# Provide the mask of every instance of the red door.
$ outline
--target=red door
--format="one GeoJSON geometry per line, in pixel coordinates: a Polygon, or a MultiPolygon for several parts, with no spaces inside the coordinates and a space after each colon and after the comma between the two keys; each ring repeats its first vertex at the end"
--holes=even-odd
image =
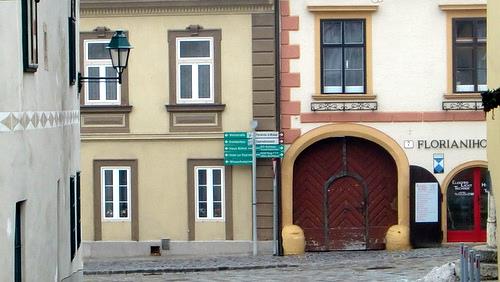
{"type": "Polygon", "coordinates": [[[335,250],[343,249],[344,250],[366,250],[367,229],[366,203],[366,187],[359,181],[351,176],[343,176],[333,180],[332,184],[328,187],[327,194],[328,210],[326,223],[328,223],[327,231],[328,241],[328,249],[335,250]]]}
{"type": "Polygon", "coordinates": [[[462,171],[454,176],[447,189],[447,237],[448,242],[486,242],[487,205],[486,177],[487,173],[487,168],[470,168],[462,171]]]}
{"type": "Polygon", "coordinates": [[[350,137],[330,138],[316,142],[303,151],[296,160],[294,166],[293,195],[293,209],[294,223],[302,227],[306,238],[306,250],[313,251],[367,249],[383,249],[385,233],[391,225],[397,224],[397,171],[395,163],[391,156],[380,146],[365,139],[350,137]]]}

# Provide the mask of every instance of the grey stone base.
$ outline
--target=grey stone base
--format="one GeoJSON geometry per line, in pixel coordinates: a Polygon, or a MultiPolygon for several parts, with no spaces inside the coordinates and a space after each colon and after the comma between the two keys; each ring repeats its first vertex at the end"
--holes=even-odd
{"type": "MultiPolygon", "coordinates": [[[[137,257],[145,257],[151,255],[151,247],[159,247],[162,256],[177,255],[247,255],[252,253],[252,241],[169,241],[168,250],[162,250],[162,240],[155,241],[86,241],[82,242],[82,254],[84,259],[99,258],[137,257]]],[[[273,241],[258,241],[258,254],[273,254],[273,241]]]]}

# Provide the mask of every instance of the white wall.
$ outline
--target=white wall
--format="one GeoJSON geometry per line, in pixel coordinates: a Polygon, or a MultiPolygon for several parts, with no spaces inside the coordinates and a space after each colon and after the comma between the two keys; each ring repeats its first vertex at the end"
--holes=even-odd
{"type": "Polygon", "coordinates": [[[13,0],[0,0],[0,70],[0,157],[0,190],[3,194],[0,198],[0,254],[0,281],[13,281],[14,269],[14,237],[16,202],[24,200],[24,244],[23,281],[60,281],[66,277],[76,281],[81,274],[82,264],[79,255],[71,262],[69,245],[69,178],[79,170],[79,140],[78,97],[76,86],[69,87],[68,76],[68,31],[69,1],[51,0],[40,1],[38,5],[39,65],[35,73],[23,73],[21,26],[21,1],[13,0]],[[15,127],[10,124],[25,116],[42,118],[42,114],[47,117],[62,116],[58,122],[43,124],[35,118],[30,122],[22,122],[15,127]]]}

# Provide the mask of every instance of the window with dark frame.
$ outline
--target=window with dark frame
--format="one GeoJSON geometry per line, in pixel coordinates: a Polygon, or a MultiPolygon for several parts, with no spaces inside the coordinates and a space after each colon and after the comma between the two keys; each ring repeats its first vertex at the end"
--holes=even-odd
{"type": "Polygon", "coordinates": [[[25,72],[35,72],[38,67],[38,32],[37,11],[37,7],[39,0],[22,0],[22,31],[23,53],[23,66],[25,72]]]}
{"type": "Polygon", "coordinates": [[[23,226],[23,207],[24,201],[16,203],[15,227],[14,258],[14,281],[19,282],[23,281],[22,276],[23,268],[22,270],[23,258],[23,236],[24,238],[23,231],[24,233],[23,226]]]}
{"type": "Polygon", "coordinates": [[[454,92],[459,93],[473,93],[487,90],[487,82],[486,78],[487,74],[486,59],[486,18],[462,18],[453,20],[453,80],[454,92]]]}
{"type": "Polygon", "coordinates": [[[75,176],[71,176],[70,179],[70,183],[69,187],[70,193],[70,250],[71,260],[73,260],[75,256],[76,252],[76,189],[75,176]]]}
{"type": "Polygon", "coordinates": [[[68,19],[68,40],[69,46],[68,44],[69,50],[69,84],[73,86],[76,82],[77,75],[76,62],[77,58],[76,57],[76,9],[75,0],[70,0],[70,16],[68,19]]]}
{"type": "Polygon", "coordinates": [[[81,198],[80,177],[80,172],[77,172],[76,175],[76,226],[76,249],[79,249],[81,242],[82,238],[81,237],[81,198]]]}
{"type": "Polygon", "coordinates": [[[366,53],[365,30],[365,19],[328,20],[321,20],[321,90],[322,94],[362,94],[366,93],[366,53]]]}

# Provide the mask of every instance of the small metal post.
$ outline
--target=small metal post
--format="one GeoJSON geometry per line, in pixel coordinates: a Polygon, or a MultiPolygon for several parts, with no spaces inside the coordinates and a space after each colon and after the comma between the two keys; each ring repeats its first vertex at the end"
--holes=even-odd
{"type": "Polygon", "coordinates": [[[256,133],[256,129],[258,125],[258,121],[254,119],[251,123],[252,133],[252,139],[251,137],[252,143],[252,231],[253,251],[253,255],[256,256],[258,252],[257,241],[257,203],[256,180],[256,133]]]}
{"type": "Polygon", "coordinates": [[[475,280],[476,282],[480,282],[481,277],[480,270],[480,255],[478,254],[476,254],[474,260],[475,276],[475,280]]]}
{"type": "Polygon", "coordinates": [[[465,282],[465,261],[464,257],[465,249],[466,248],[463,242],[462,244],[461,242],[460,247],[460,267],[461,271],[460,276],[463,282],[464,280],[465,282]]]}
{"type": "Polygon", "coordinates": [[[462,281],[467,281],[469,280],[468,263],[468,255],[469,251],[467,246],[464,247],[463,258],[463,262],[464,260],[462,271],[463,272],[462,281]]]}
{"type": "Polygon", "coordinates": [[[474,266],[474,261],[475,253],[473,249],[469,250],[468,257],[469,276],[469,280],[472,281],[476,280],[475,279],[474,266]]]}

